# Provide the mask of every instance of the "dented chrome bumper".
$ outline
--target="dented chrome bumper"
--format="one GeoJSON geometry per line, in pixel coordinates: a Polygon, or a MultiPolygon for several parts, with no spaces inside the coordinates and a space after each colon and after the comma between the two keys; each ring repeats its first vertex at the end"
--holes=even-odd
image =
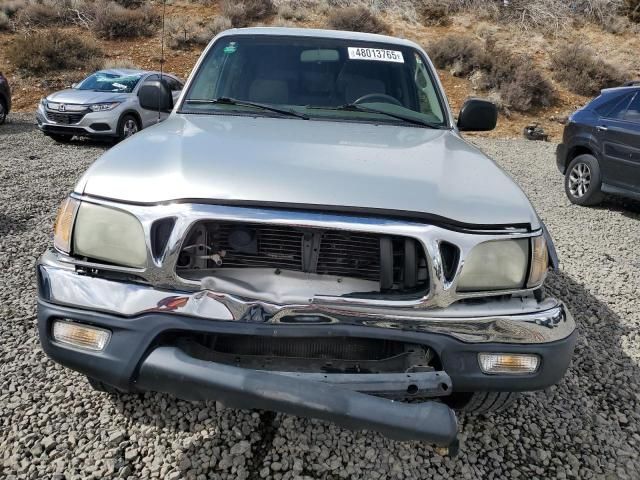
{"type": "Polygon", "coordinates": [[[47,303],[126,317],[131,317],[149,313],[159,313],[230,322],[253,322],[275,324],[343,324],[441,334],[469,343],[485,343],[542,344],[565,339],[573,333],[575,326],[572,316],[561,302],[552,298],[537,302],[533,296],[479,300],[469,303],[459,302],[444,308],[423,309],[378,307],[353,304],[312,303],[301,305],[282,305],[240,298],[223,293],[206,290],[191,292],[159,289],[140,283],[111,280],[78,273],[74,265],[60,260],[57,252],[49,251],[42,256],[37,265],[40,299],[47,303]]]}

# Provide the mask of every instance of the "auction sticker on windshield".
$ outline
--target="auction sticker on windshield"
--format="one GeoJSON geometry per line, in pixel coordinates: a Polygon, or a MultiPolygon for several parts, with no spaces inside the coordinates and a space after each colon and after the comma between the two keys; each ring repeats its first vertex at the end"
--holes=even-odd
{"type": "Polygon", "coordinates": [[[360,60],[371,60],[404,63],[402,52],[390,50],[373,48],[352,47],[348,47],[348,53],[349,59],[360,60]]]}

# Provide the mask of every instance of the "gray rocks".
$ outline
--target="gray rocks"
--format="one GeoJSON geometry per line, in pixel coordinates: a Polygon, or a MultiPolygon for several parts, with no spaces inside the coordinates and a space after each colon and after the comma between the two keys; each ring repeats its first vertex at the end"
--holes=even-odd
{"type": "Polygon", "coordinates": [[[105,150],[106,146],[81,140],[60,146],[36,131],[31,115],[12,115],[0,129],[0,361],[0,470],[6,478],[73,480],[89,478],[220,479],[253,478],[276,479],[349,478],[353,479],[482,478],[640,478],[640,296],[640,208],[637,203],[620,200],[609,201],[601,208],[582,208],[570,205],[562,190],[562,178],[555,168],[553,145],[515,140],[477,140],[524,188],[554,237],[562,263],[563,272],[549,277],[547,290],[567,302],[580,328],[580,337],[572,366],[563,382],[545,392],[525,394],[512,410],[488,417],[460,417],[461,453],[456,459],[439,456],[432,447],[416,442],[394,442],[372,432],[351,432],[323,422],[279,415],[269,422],[255,412],[232,410],[214,402],[196,404],[153,393],[115,397],[91,391],[83,376],[52,363],[37,344],[34,261],[50,243],[51,228],[57,206],[89,164],[105,150]]]}

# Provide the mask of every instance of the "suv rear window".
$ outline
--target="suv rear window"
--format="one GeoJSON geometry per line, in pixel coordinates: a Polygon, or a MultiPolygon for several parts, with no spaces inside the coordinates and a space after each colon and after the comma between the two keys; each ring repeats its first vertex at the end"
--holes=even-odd
{"type": "Polygon", "coordinates": [[[595,110],[600,116],[610,118],[622,118],[628,104],[632,97],[633,93],[628,93],[622,96],[617,95],[613,98],[604,102],[596,107],[595,110]]]}

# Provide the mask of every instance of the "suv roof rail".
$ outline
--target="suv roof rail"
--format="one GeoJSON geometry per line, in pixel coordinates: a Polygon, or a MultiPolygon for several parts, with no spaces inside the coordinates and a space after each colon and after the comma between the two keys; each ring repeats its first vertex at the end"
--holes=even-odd
{"type": "Polygon", "coordinates": [[[623,84],[624,87],[633,86],[640,86],[640,80],[633,80],[635,81],[630,81],[623,84]]]}

